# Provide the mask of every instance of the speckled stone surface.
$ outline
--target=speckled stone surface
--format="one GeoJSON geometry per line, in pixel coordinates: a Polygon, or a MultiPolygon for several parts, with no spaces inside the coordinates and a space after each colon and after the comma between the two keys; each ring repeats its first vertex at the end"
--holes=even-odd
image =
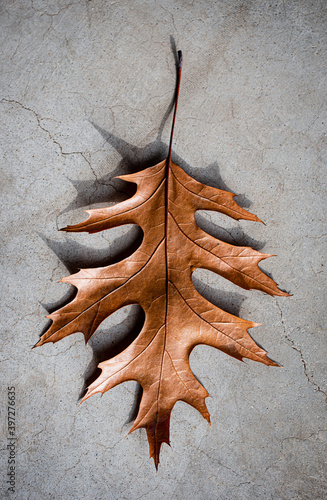
{"type": "Polygon", "coordinates": [[[1,183],[2,205],[1,228],[1,433],[0,478],[1,498],[40,500],[127,500],[148,499],[268,500],[323,499],[326,495],[325,468],[326,440],[326,321],[324,259],[326,251],[325,203],[326,199],[326,3],[322,1],[168,1],[92,1],[8,0],[1,3],[1,183]],[[105,265],[134,249],[142,237],[138,228],[126,226],[95,235],[59,233],[58,228],[84,219],[83,209],[102,206],[121,200],[129,193],[125,183],[111,178],[155,163],[167,153],[171,117],[168,113],[175,85],[174,45],[183,50],[184,64],[172,159],[198,180],[239,194],[237,201],[267,223],[235,222],[212,212],[200,212],[196,218],[202,227],[228,242],[250,246],[277,255],[261,266],[293,297],[276,299],[255,291],[245,291],[208,271],[196,270],[193,281],[200,292],[227,311],[262,324],[250,333],[282,367],[273,369],[254,362],[241,363],[210,347],[197,347],[191,355],[191,368],[212,396],[207,401],[212,427],[192,408],[179,402],[172,413],[171,436],[172,447],[163,446],[158,474],[149,458],[145,431],[140,429],[127,437],[141,392],[134,382],[125,383],[78,406],[79,398],[99,362],[127,345],[143,317],[137,306],[125,307],[103,323],[86,348],[82,333],[31,351],[47,323],[45,315],[73,295],[70,287],[57,281],[81,267],[105,265]],[[6,471],[8,464],[7,387],[16,386],[16,459],[15,493],[8,491],[6,471]]]}

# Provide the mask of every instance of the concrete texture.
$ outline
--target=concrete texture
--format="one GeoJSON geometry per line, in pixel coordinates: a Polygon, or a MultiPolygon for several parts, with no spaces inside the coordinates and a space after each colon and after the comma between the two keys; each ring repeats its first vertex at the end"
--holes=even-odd
{"type": "Polygon", "coordinates": [[[321,499],[326,496],[324,476],[326,433],[326,322],[324,260],[326,237],[324,213],[326,194],[325,156],[326,90],[326,3],[318,0],[278,1],[130,1],[8,0],[1,3],[1,123],[2,259],[1,396],[2,408],[1,497],[23,500],[164,499],[234,500],[243,499],[321,499]],[[230,312],[263,324],[250,333],[283,368],[271,368],[252,362],[241,363],[212,348],[198,347],[191,355],[191,367],[210,393],[211,428],[193,408],[179,402],[172,413],[171,447],[163,446],[158,474],[148,456],[148,444],[143,429],[127,437],[140,393],[134,382],[123,384],[101,397],[95,396],[79,407],[77,401],[99,360],[125,346],[143,317],[136,305],[119,311],[104,323],[86,348],[81,333],[54,344],[31,350],[46,324],[45,315],[71,296],[70,287],[57,281],[79,267],[104,265],[124,255],[139,242],[139,229],[128,226],[92,236],[58,233],[57,228],[85,219],[81,208],[102,206],[126,198],[126,185],[110,178],[162,160],[167,149],[171,116],[167,116],[176,80],[171,35],[185,56],[173,158],[197,179],[240,194],[239,201],[267,223],[233,222],[217,214],[200,212],[197,219],[204,228],[229,242],[249,245],[278,256],[262,265],[283,288],[294,294],[292,298],[273,298],[256,291],[247,292],[208,272],[198,270],[193,278],[199,291],[230,312]],[[16,386],[17,461],[15,494],[7,491],[7,386],[16,386]]]}

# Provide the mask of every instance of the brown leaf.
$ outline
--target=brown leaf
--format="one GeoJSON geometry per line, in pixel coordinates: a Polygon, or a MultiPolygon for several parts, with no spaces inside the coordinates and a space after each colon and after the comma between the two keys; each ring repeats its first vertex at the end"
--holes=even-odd
{"type": "Polygon", "coordinates": [[[195,346],[201,344],[210,345],[240,360],[246,358],[273,366],[279,366],[267,357],[267,353],[256,344],[247,331],[257,324],[232,315],[213,305],[197,292],[192,282],[192,273],[197,267],[211,270],[245,289],[257,289],[272,295],[287,296],[288,294],[279,290],[275,282],[258,268],[259,261],[271,256],[246,247],[233,246],[210,236],[196,225],[195,210],[214,210],[236,219],[259,221],[257,217],[243,209],[233,200],[234,194],[204,185],[192,178],[171,161],[171,147],[178,95],[178,89],[168,158],[160,163],[137,173],[121,176],[120,179],[137,184],[137,190],[133,197],[112,207],[88,210],[89,218],[80,224],[66,227],[65,231],[94,233],[125,224],[137,224],[143,229],[144,237],[141,246],[127,259],[106,267],[82,270],[62,280],[75,286],[79,292],[72,302],[48,316],[53,322],[36,346],[57,341],[73,333],[82,332],[87,342],[103,320],[119,309],[130,304],[139,304],[145,312],[145,322],[139,335],[122,353],[100,364],[101,374],[90,386],[83,400],[98,392],[102,393],[125,381],[134,380],[143,386],[143,394],[138,414],[131,431],[142,427],[146,429],[151,453],[157,468],[162,443],[169,443],[169,426],[171,411],[177,401],[183,401],[195,407],[209,422],[210,418],[205,402],[208,393],[193,375],[189,365],[189,355],[195,346]]]}

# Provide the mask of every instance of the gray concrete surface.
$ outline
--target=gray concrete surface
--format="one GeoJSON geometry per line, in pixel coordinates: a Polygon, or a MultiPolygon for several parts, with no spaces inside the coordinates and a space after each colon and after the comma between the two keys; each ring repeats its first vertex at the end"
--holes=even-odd
{"type": "Polygon", "coordinates": [[[2,230],[1,423],[1,498],[41,500],[162,499],[236,500],[241,499],[323,499],[326,495],[324,473],[326,434],[326,321],[324,264],[326,248],[325,206],[326,189],[326,3],[318,0],[280,1],[131,1],[7,0],[1,3],[1,158],[2,230]],[[71,294],[70,287],[57,281],[79,267],[105,264],[138,242],[139,230],[128,226],[97,235],[65,235],[56,229],[83,219],[83,208],[103,206],[124,198],[125,185],[110,178],[163,158],[167,149],[171,116],[166,117],[176,80],[171,35],[185,56],[173,157],[195,178],[240,194],[238,201],[265,221],[266,225],[231,221],[214,213],[200,213],[197,218],[203,227],[230,242],[249,245],[277,255],[262,266],[294,297],[275,299],[255,291],[247,292],[206,271],[196,271],[194,279],[198,290],[229,311],[262,324],[251,333],[283,367],[271,368],[252,362],[240,363],[212,348],[198,347],[191,356],[191,367],[213,397],[207,401],[213,422],[211,428],[193,408],[179,402],[172,413],[171,448],[164,445],[158,474],[149,458],[146,435],[142,429],[127,437],[139,392],[134,382],[126,383],[79,406],[78,400],[99,359],[128,342],[128,333],[141,320],[136,306],[123,309],[106,321],[86,348],[81,333],[54,344],[31,350],[46,324],[45,315],[71,294]],[[7,491],[7,386],[16,386],[16,493],[7,491]]]}

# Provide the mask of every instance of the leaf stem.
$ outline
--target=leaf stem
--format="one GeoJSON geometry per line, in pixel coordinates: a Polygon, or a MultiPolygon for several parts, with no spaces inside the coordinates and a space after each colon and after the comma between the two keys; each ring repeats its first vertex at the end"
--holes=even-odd
{"type": "Polygon", "coordinates": [[[178,50],[178,66],[177,77],[176,94],[174,112],[171,130],[169,149],[167,160],[167,165],[169,169],[169,164],[171,160],[171,155],[173,136],[177,109],[179,93],[181,77],[182,67],[182,51],[178,50]]]}

